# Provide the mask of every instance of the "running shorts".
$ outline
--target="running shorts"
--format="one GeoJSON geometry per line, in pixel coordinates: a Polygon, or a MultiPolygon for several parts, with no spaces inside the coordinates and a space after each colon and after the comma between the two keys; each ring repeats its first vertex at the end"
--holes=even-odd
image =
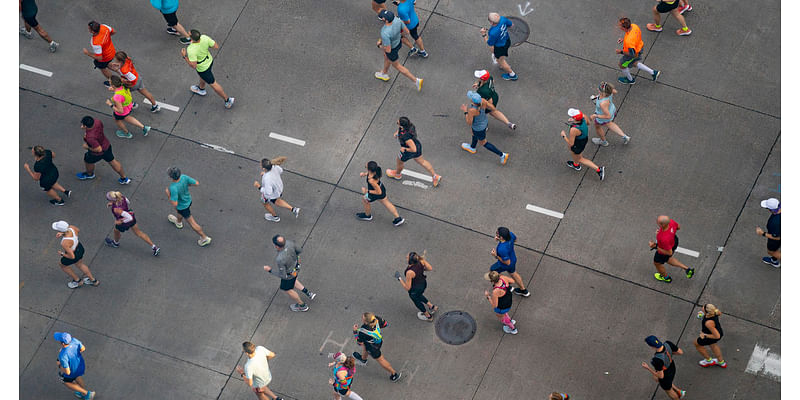
{"type": "Polygon", "coordinates": [[[659,13],[667,13],[679,7],[679,2],[678,0],[674,0],[671,4],[664,1],[661,1],[657,4],[656,9],[659,13]]]}
{"type": "Polygon", "coordinates": [[[569,148],[574,154],[578,154],[579,155],[583,152],[585,147],[588,142],[588,134],[587,137],[583,139],[580,139],[576,138],[573,145],[569,148]]]}
{"type": "Polygon", "coordinates": [[[118,225],[115,225],[115,229],[119,231],[120,232],[124,232],[136,225],[136,221],[135,217],[132,221],[118,225]]]}
{"type": "Polygon", "coordinates": [[[494,53],[495,58],[499,59],[501,57],[507,57],[511,42],[509,38],[504,46],[494,46],[493,55],[494,53]]]}
{"type": "Polygon", "coordinates": [[[780,240],[767,239],[767,249],[770,251],[776,251],[780,249],[780,240]]]}
{"type": "Polygon", "coordinates": [[[163,14],[164,19],[166,20],[167,24],[169,27],[173,27],[177,25],[178,23],[178,19],[176,13],[177,12],[173,12],[168,14],[163,14]]]}
{"type": "Polygon", "coordinates": [[[419,147],[415,153],[409,152],[401,152],[399,153],[399,157],[400,161],[405,162],[409,161],[410,160],[421,156],[422,154],[421,150],[419,147]]]}
{"type": "Polygon", "coordinates": [[[292,290],[294,288],[296,280],[297,280],[297,276],[287,280],[281,279],[280,288],[281,290],[286,291],[292,290]]]}
{"type": "Polygon", "coordinates": [[[417,31],[419,24],[412,29],[409,29],[409,33],[410,35],[414,40],[415,42],[418,38],[419,40],[419,35],[417,31]]]}
{"type": "Polygon", "coordinates": [[[84,249],[81,243],[78,243],[78,245],[74,252],[73,252],[75,257],[74,259],[70,259],[62,256],[60,261],[62,265],[67,266],[72,265],[78,262],[83,258],[85,250],[84,249]]]}
{"type": "Polygon", "coordinates": [[[176,210],[183,218],[187,218],[191,217],[190,206],[191,208],[191,202],[190,204],[186,209],[180,210],[176,208],[176,210]]]}
{"type": "Polygon", "coordinates": [[[84,156],[85,163],[90,164],[94,164],[102,160],[109,162],[109,163],[114,160],[114,157],[111,145],[110,144],[107,150],[100,154],[95,154],[91,152],[87,151],[84,156]]]}
{"type": "Polygon", "coordinates": [[[659,379],[659,385],[663,390],[668,391],[672,389],[672,385],[675,377],[676,369],[673,361],[673,363],[668,369],[664,371],[664,378],[659,379]]]}
{"type": "Polygon", "coordinates": [[[213,63],[213,59],[211,63],[209,66],[205,71],[201,72],[197,72],[201,79],[208,84],[213,84],[215,83],[215,79],[213,74],[212,71],[213,63]]]}
{"type": "Polygon", "coordinates": [[[719,339],[706,338],[702,338],[698,337],[697,342],[699,345],[704,346],[705,346],[717,343],[721,338],[719,339]]]}
{"type": "Polygon", "coordinates": [[[486,136],[486,133],[487,129],[483,129],[485,130],[478,131],[472,130],[473,138],[479,141],[484,140],[485,140],[486,136]]]}
{"type": "Polygon", "coordinates": [[[110,59],[106,61],[99,61],[95,59],[93,61],[95,68],[103,69],[107,68],[109,63],[110,63],[111,59],[110,59]]]}
{"type": "Polygon", "coordinates": [[[641,59],[641,51],[634,56],[630,56],[629,54],[623,54],[621,58],[620,59],[620,65],[624,68],[629,68],[636,62],[640,61],[641,59]]]}
{"type": "Polygon", "coordinates": [[[394,48],[389,52],[385,53],[386,57],[392,62],[398,61],[399,57],[398,53],[402,45],[402,41],[398,46],[394,48]]]}
{"type": "MultiPolygon", "coordinates": [[[[654,256],[654,262],[659,264],[663,264],[666,263],[671,256],[666,255],[659,253],[656,249],[656,252],[654,256]]],[[[675,236],[675,242],[673,248],[673,254],[676,249],[677,249],[679,240],[677,236],[675,236]]]]}

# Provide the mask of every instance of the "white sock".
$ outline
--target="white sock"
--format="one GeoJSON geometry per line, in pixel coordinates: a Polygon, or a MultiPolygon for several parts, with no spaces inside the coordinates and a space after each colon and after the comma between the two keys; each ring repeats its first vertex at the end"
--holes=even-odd
{"type": "Polygon", "coordinates": [[[623,69],[622,70],[623,74],[627,77],[627,79],[631,80],[632,82],[633,78],[631,74],[629,68],[625,68],[623,69]]]}
{"type": "Polygon", "coordinates": [[[363,398],[358,395],[358,394],[351,390],[349,396],[348,394],[348,398],[355,400],[363,400],[363,398]]]}
{"type": "Polygon", "coordinates": [[[647,66],[640,62],[636,64],[639,69],[640,70],[650,74],[653,74],[654,72],[651,68],[647,66]]]}

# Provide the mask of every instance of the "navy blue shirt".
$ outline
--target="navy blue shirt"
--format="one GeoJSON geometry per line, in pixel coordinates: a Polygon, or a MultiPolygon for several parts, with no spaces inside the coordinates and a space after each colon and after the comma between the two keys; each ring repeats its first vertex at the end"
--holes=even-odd
{"type": "Polygon", "coordinates": [[[504,262],[510,260],[510,264],[506,266],[506,265],[499,261],[495,262],[495,264],[491,267],[496,268],[514,268],[517,260],[514,249],[514,245],[516,237],[513,232],[509,232],[511,237],[508,241],[498,243],[496,250],[497,256],[501,258],[504,262]]]}
{"type": "Polygon", "coordinates": [[[775,237],[780,237],[780,214],[774,214],[769,217],[767,224],[767,233],[775,237]]]}

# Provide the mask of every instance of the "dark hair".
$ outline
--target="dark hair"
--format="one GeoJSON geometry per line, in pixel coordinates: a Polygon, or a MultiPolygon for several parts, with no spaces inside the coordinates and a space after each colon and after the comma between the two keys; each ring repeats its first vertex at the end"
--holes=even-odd
{"type": "Polygon", "coordinates": [[[113,75],[110,79],[110,81],[111,85],[117,88],[119,88],[123,87],[123,83],[120,77],[116,75],[113,75]]]}
{"type": "Polygon", "coordinates": [[[347,356],[345,361],[341,364],[347,369],[352,371],[354,369],[355,365],[355,358],[351,356],[347,356]]]}
{"type": "Polygon", "coordinates": [[[367,164],[367,170],[370,172],[374,173],[375,177],[375,179],[380,179],[382,175],[382,170],[380,166],[374,161],[369,161],[367,164]]]}
{"type": "Polygon", "coordinates": [[[100,30],[100,26],[102,25],[98,22],[93,20],[89,22],[88,25],[91,31],[98,33],[100,30]]]}
{"type": "Polygon", "coordinates": [[[128,58],[127,54],[123,51],[117,51],[114,58],[118,60],[119,61],[124,63],[128,58]]]}
{"type": "Polygon", "coordinates": [[[269,159],[265,158],[261,160],[261,166],[268,171],[270,171],[272,167],[271,161],[269,159]]]}
{"type": "Polygon", "coordinates": [[[507,241],[511,240],[511,237],[509,229],[505,227],[499,227],[497,230],[498,235],[505,241],[507,241]]]}
{"type": "Polygon", "coordinates": [[[277,233],[274,237],[273,235],[272,241],[275,246],[281,247],[281,248],[285,246],[285,239],[282,235],[278,234],[277,233]]]}
{"type": "Polygon", "coordinates": [[[179,179],[181,175],[181,171],[178,167],[174,166],[171,166],[173,167],[168,168],[167,173],[170,178],[174,180],[178,180],[179,179]]]}
{"type": "Polygon", "coordinates": [[[406,117],[404,116],[399,118],[399,124],[402,132],[408,133],[412,135],[415,139],[417,135],[416,132],[414,124],[410,122],[410,120],[406,117]]]}
{"type": "Polygon", "coordinates": [[[410,265],[414,265],[419,264],[420,260],[420,256],[415,252],[413,251],[408,254],[408,264],[410,265]]]}
{"type": "Polygon", "coordinates": [[[252,343],[248,341],[244,342],[243,341],[242,345],[244,352],[248,354],[252,354],[255,350],[255,348],[256,346],[252,343]]]}
{"type": "Polygon", "coordinates": [[[81,124],[89,128],[93,127],[94,123],[94,119],[90,116],[84,116],[81,120],[81,124]]]}
{"type": "Polygon", "coordinates": [[[619,19],[619,22],[622,27],[622,28],[627,29],[631,28],[631,23],[630,19],[626,17],[623,17],[619,19]]]}
{"type": "Polygon", "coordinates": [[[190,36],[191,40],[196,41],[197,41],[200,39],[201,35],[200,31],[193,29],[190,32],[190,36]]]}
{"type": "Polygon", "coordinates": [[[43,146],[37,145],[33,147],[34,154],[38,157],[43,157],[45,154],[45,149],[43,146]]]}

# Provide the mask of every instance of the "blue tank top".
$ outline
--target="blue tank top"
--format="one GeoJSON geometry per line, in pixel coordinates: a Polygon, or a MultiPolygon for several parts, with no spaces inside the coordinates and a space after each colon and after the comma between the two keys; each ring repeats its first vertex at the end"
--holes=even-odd
{"type": "Polygon", "coordinates": [[[472,124],[472,130],[477,131],[482,131],[486,129],[488,125],[488,117],[486,114],[486,109],[472,104],[471,107],[475,108],[479,110],[479,115],[474,116],[472,124]]]}
{"type": "Polygon", "coordinates": [[[586,118],[583,118],[580,125],[571,125],[571,129],[573,127],[579,129],[581,133],[576,139],[576,140],[587,139],[588,137],[588,126],[586,120],[586,118]]]}
{"type": "Polygon", "coordinates": [[[349,390],[352,383],[353,378],[354,374],[354,370],[349,369],[342,365],[333,367],[333,373],[334,387],[337,391],[340,390],[349,390]],[[340,380],[336,374],[342,369],[348,372],[344,380],[340,380]]]}
{"type": "Polygon", "coordinates": [[[613,102],[613,94],[606,98],[599,99],[595,102],[596,106],[595,110],[595,114],[600,115],[605,114],[601,108],[601,102],[609,101],[609,113],[611,118],[607,119],[603,118],[596,118],[602,122],[607,122],[613,119],[615,115],[616,108],[613,102]]]}

